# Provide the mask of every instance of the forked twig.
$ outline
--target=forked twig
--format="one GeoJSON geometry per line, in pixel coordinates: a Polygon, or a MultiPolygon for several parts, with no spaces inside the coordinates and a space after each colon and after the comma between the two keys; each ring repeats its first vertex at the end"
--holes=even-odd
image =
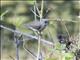
{"type": "Polygon", "coordinates": [[[30,9],[34,14],[35,15],[38,17],[40,16],[35,13],[37,12],[35,12],[31,9],[30,9]]]}

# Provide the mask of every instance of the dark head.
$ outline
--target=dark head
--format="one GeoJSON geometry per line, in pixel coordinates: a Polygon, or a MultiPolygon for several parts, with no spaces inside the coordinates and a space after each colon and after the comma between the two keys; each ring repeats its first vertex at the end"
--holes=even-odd
{"type": "Polygon", "coordinates": [[[49,24],[49,20],[47,19],[42,19],[43,23],[45,23],[45,25],[48,25],[49,24]]]}

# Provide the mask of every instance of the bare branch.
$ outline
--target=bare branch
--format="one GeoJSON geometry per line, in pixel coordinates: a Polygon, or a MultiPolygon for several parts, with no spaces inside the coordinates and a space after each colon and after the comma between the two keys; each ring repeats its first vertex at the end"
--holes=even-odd
{"type": "Polygon", "coordinates": [[[16,42],[15,46],[16,44],[16,59],[19,60],[19,47],[17,42],[18,40],[15,36],[15,32],[14,34],[14,41],[16,42]]]}
{"type": "Polygon", "coordinates": [[[12,56],[8,56],[13,60],[15,60],[12,56]]]}
{"type": "Polygon", "coordinates": [[[34,57],[36,58],[37,56],[24,46],[24,43],[23,45],[23,49],[34,57]]]}
{"type": "Polygon", "coordinates": [[[40,17],[40,21],[42,19],[43,15],[43,5],[44,1],[42,0],[41,5],[40,17]]]}
{"type": "MultiPolygon", "coordinates": [[[[41,48],[41,37],[38,33],[38,49],[37,56],[37,60],[39,60],[40,53],[41,49],[40,46],[41,48]]],[[[43,0],[42,0],[40,13],[40,22],[42,20],[43,12],[43,0]]],[[[41,33],[40,31],[39,33],[41,33]]]]}
{"type": "Polygon", "coordinates": [[[38,17],[40,16],[36,14],[36,12],[31,9],[30,9],[34,14],[35,15],[38,17]]]}
{"type": "MultiPolygon", "coordinates": [[[[36,13],[36,0],[34,3],[34,12],[36,13]]],[[[36,21],[36,14],[34,15],[36,21]]]]}
{"type": "MultiPolygon", "coordinates": [[[[11,29],[2,25],[0,25],[1,28],[3,28],[12,32],[21,34],[26,36],[30,38],[32,38],[38,40],[38,37],[32,35],[26,34],[28,33],[20,32],[21,31],[11,29]]],[[[45,44],[48,44],[53,46],[53,43],[44,39],[41,39],[41,42],[45,44]]],[[[25,41],[24,39],[23,41],[25,41]]]]}
{"type": "Polygon", "coordinates": [[[2,21],[4,16],[5,15],[10,11],[12,10],[10,9],[7,10],[1,14],[0,18],[1,18],[2,21]]]}
{"type": "Polygon", "coordinates": [[[55,19],[48,19],[51,21],[57,21],[68,22],[79,23],[80,21],[75,21],[66,19],[66,20],[61,19],[63,20],[58,19],[54,20],[55,19]]]}
{"type": "Polygon", "coordinates": [[[38,7],[36,2],[36,8],[39,15],[40,17],[40,12],[38,7]]]}

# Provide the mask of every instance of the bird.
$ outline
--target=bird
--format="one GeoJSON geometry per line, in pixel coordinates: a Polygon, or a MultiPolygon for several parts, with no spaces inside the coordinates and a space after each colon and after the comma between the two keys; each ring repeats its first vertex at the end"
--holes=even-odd
{"type": "Polygon", "coordinates": [[[30,29],[34,31],[39,31],[40,32],[44,30],[49,23],[49,20],[47,19],[43,19],[39,20],[36,20],[29,23],[28,24],[24,24],[25,27],[30,29]]]}
{"type": "Polygon", "coordinates": [[[66,43],[66,36],[62,35],[63,34],[59,34],[57,35],[59,43],[64,44],[66,43]]]}

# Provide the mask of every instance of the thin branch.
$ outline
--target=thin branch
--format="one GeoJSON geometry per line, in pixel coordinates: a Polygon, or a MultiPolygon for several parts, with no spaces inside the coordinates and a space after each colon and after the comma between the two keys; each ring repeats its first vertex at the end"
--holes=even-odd
{"type": "MultiPolygon", "coordinates": [[[[39,32],[40,34],[38,34],[38,49],[37,56],[37,60],[39,60],[40,53],[41,47],[40,49],[41,43],[41,36],[40,36],[41,32],[39,32]]],[[[40,22],[42,20],[43,12],[43,0],[42,1],[41,6],[40,17],[40,22]]]]}
{"type": "Polygon", "coordinates": [[[40,17],[40,19],[42,19],[43,13],[43,5],[44,1],[42,0],[41,5],[40,17]]]}
{"type": "Polygon", "coordinates": [[[14,32],[14,41],[17,43],[15,43],[16,45],[16,60],[19,60],[19,47],[17,42],[18,40],[15,36],[16,36],[14,32]]]}
{"type": "MultiPolygon", "coordinates": [[[[36,0],[34,3],[34,12],[36,13],[36,0]]],[[[35,18],[35,22],[36,20],[36,14],[34,15],[35,18]]]]}
{"type": "Polygon", "coordinates": [[[51,21],[57,21],[68,22],[79,23],[79,21],[78,21],[66,20],[68,19],[65,20],[61,19],[63,20],[58,19],[54,20],[52,19],[48,19],[51,21]]]}
{"type": "Polygon", "coordinates": [[[52,35],[51,34],[50,30],[48,29],[47,28],[48,32],[47,31],[48,35],[48,36],[51,41],[52,39],[53,44],[54,42],[54,40],[52,35]]]}
{"type": "MultiPolygon", "coordinates": [[[[37,58],[37,55],[32,52],[27,48],[24,46],[26,44],[23,43],[23,49],[35,58],[37,58]]],[[[39,59],[37,60],[43,60],[44,56],[43,58],[41,53],[40,51],[39,59]]]]}
{"type": "Polygon", "coordinates": [[[23,42],[23,49],[31,55],[36,58],[37,56],[24,46],[25,44],[23,42]]]}
{"type": "Polygon", "coordinates": [[[15,60],[12,56],[8,56],[13,60],[15,60]]]}
{"type": "Polygon", "coordinates": [[[65,24],[62,20],[63,19],[60,19],[62,24],[63,24],[64,27],[70,39],[70,34],[68,30],[68,29],[65,24]]]}
{"type": "Polygon", "coordinates": [[[3,20],[4,15],[5,15],[10,11],[12,10],[10,9],[6,10],[6,11],[2,13],[0,17],[1,17],[1,20],[3,20]]]}
{"type": "Polygon", "coordinates": [[[35,12],[31,9],[30,9],[34,14],[35,15],[38,17],[40,16],[35,13],[37,12],[35,12]]]}
{"type": "Polygon", "coordinates": [[[39,16],[40,16],[40,12],[38,7],[36,2],[36,8],[39,16]]]}
{"type": "Polygon", "coordinates": [[[46,10],[46,13],[42,16],[45,17],[46,17],[47,13],[48,15],[49,10],[50,9],[46,10]]]}
{"type": "Polygon", "coordinates": [[[40,52],[41,41],[41,37],[38,33],[38,51],[37,56],[37,60],[39,60],[40,52]]]}
{"type": "MultiPolygon", "coordinates": [[[[26,34],[28,33],[20,32],[21,31],[11,29],[2,25],[0,25],[0,27],[10,31],[12,32],[21,34],[26,36],[30,38],[32,38],[36,40],[38,40],[38,37],[32,35],[26,34]]],[[[53,45],[53,43],[44,39],[41,39],[41,42],[45,44],[53,45]]],[[[25,41],[27,40],[22,40],[25,41]]]]}

